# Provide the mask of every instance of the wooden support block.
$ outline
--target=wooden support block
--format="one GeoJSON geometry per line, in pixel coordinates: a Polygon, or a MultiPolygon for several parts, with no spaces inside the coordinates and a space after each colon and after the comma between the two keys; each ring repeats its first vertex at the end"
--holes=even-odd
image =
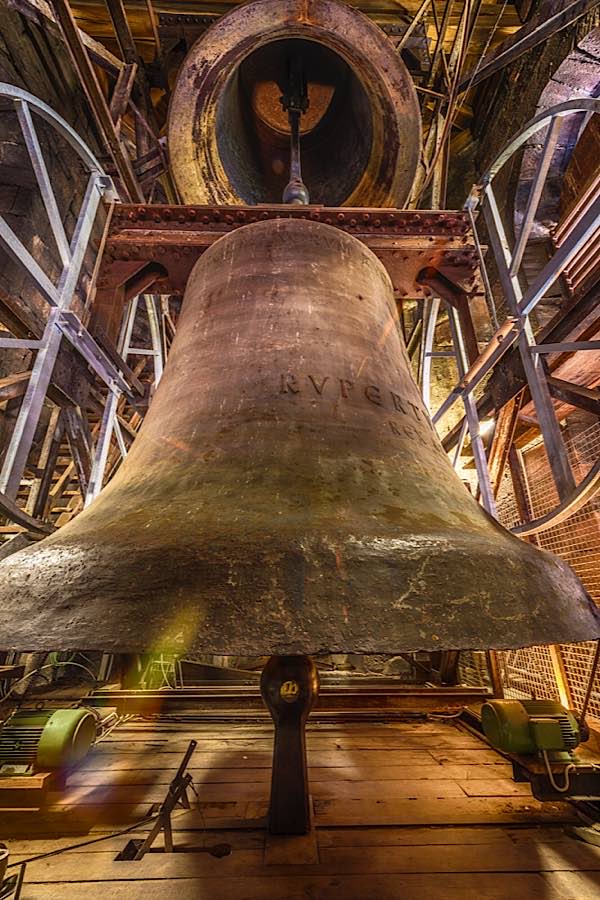
{"type": "Polygon", "coordinates": [[[0,776],[0,809],[16,809],[38,807],[42,805],[50,789],[56,786],[57,777],[55,773],[41,772],[31,775],[14,775],[0,776]]]}
{"type": "Polygon", "coordinates": [[[303,835],[275,835],[267,832],[264,851],[264,862],[266,866],[283,865],[319,865],[319,855],[317,833],[314,823],[314,808],[312,797],[309,798],[311,826],[309,832],[303,835]]]}

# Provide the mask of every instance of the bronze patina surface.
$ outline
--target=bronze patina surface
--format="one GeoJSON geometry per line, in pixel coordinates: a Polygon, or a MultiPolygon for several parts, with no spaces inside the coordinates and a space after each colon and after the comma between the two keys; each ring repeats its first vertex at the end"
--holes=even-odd
{"type": "Polygon", "coordinates": [[[258,0],[238,6],[220,19],[193,45],[178,75],[169,110],[169,150],[172,169],[182,201],[187,204],[251,204],[280,202],[289,174],[289,127],[278,99],[285,90],[285,71],[291,55],[300,58],[308,83],[309,108],[301,123],[302,172],[313,203],[365,207],[401,207],[406,201],[415,176],[421,144],[421,117],[415,89],[407,69],[386,35],[362,13],[334,0],[258,0]]]}
{"type": "Polygon", "coordinates": [[[440,445],[413,381],[400,333],[390,280],[382,264],[362,242],[337,228],[301,218],[251,223],[224,236],[206,250],[191,274],[175,339],[165,372],[139,435],[117,475],[89,508],[52,536],[0,564],[0,648],[39,649],[88,648],[108,651],[185,650],[242,655],[337,652],[394,652],[419,649],[500,648],[598,638],[598,615],[575,575],[564,562],[510,535],[466,492],[440,445]]]}

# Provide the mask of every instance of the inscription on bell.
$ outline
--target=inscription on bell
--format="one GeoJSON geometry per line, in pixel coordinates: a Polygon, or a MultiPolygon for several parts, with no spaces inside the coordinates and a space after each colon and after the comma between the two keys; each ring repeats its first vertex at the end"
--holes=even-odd
{"type": "Polygon", "coordinates": [[[282,373],[280,377],[280,393],[295,395],[305,393],[319,397],[327,397],[347,400],[352,397],[363,398],[372,405],[387,410],[398,412],[415,420],[420,423],[430,424],[429,418],[418,405],[400,396],[397,392],[372,383],[353,381],[348,379],[329,376],[317,376],[312,374],[298,375],[291,373],[282,373]]]}

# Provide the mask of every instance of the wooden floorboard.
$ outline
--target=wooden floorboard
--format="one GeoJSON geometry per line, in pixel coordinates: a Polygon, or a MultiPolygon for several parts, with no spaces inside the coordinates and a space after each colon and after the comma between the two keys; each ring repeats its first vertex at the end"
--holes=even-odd
{"type": "Polygon", "coordinates": [[[22,900],[86,900],[109,896],[113,900],[393,900],[539,900],[598,900],[600,896],[600,851],[570,838],[564,828],[577,819],[568,803],[540,803],[532,798],[527,785],[513,783],[507,761],[454,722],[437,720],[382,723],[311,723],[308,730],[310,777],[316,829],[315,851],[309,864],[301,864],[290,843],[278,855],[266,841],[265,820],[269,796],[272,730],[268,724],[198,724],[134,720],[115,730],[70,777],[65,791],[49,793],[43,808],[0,811],[0,839],[8,841],[13,861],[29,860],[22,900]],[[176,854],[165,854],[162,838],[142,862],[117,862],[114,857],[131,837],[142,838],[152,826],[148,817],[165,796],[169,783],[191,738],[199,741],[190,766],[199,799],[190,810],[176,810],[173,821],[176,854]],[[223,842],[231,847],[229,855],[218,859],[205,850],[223,842]]]}
{"type": "MultiPolygon", "coordinates": [[[[597,900],[597,894],[586,897],[568,891],[568,881],[557,882],[558,893],[550,879],[536,873],[478,875],[466,874],[454,875],[425,873],[414,875],[347,876],[306,876],[269,878],[257,877],[229,878],[221,877],[216,885],[213,880],[191,878],[178,880],[174,894],[171,881],[146,879],[135,882],[109,881],[99,886],[98,882],[36,885],[27,886],[21,900],[54,900],[64,896],[71,900],[96,900],[100,897],[108,897],[112,900],[177,900],[443,900],[509,900],[597,900]]],[[[575,884],[577,891],[581,886],[579,879],[575,884]]]]}

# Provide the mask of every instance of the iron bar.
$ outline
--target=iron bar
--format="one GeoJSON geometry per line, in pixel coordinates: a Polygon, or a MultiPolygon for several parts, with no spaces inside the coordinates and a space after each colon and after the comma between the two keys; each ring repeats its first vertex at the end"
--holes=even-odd
{"type": "Polygon", "coordinates": [[[14,85],[0,81],[0,96],[6,96],[15,101],[24,101],[42,118],[56,129],[81,158],[84,164],[90,172],[102,173],[102,168],[99,162],[74,129],[49,106],[30,93],[14,85]]]}
{"type": "Polygon", "coordinates": [[[94,370],[99,377],[110,387],[114,386],[127,395],[130,399],[135,400],[131,388],[121,373],[95,341],[74,312],[61,312],[57,319],[57,326],[74,347],[94,370]]]}
{"type": "Polygon", "coordinates": [[[509,271],[511,276],[515,276],[519,271],[525,249],[530,235],[554,152],[562,123],[560,118],[555,117],[550,122],[543,149],[538,162],[532,185],[530,189],[518,239],[514,247],[509,271]]]}
{"type": "Polygon", "coordinates": [[[596,340],[586,341],[564,342],[544,344],[536,344],[529,349],[531,353],[541,354],[560,353],[586,351],[596,351],[600,350],[600,341],[596,340]]]}
{"type": "MultiPolygon", "coordinates": [[[[107,185],[107,179],[94,171],[90,177],[70,246],[71,260],[63,270],[56,291],[56,307],[51,309],[42,339],[42,346],[38,351],[29,382],[6,453],[0,477],[0,491],[12,500],[16,497],[31,447],[62,339],[62,333],[57,326],[58,316],[70,306],[88,244],[101,196],[107,185]]],[[[28,260],[22,260],[21,264],[28,272],[28,260]]]]}
{"type": "Polygon", "coordinates": [[[487,202],[484,206],[484,212],[501,282],[510,308],[519,318],[520,329],[518,337],[518,344],[522,361],[550,465],[560,498],[564,499],[571,494],[575,487],[574,479],[558,423],[555,416],[552,400],[544,371],[539,364],[539,359],[531,354],[531,347],[535,345],[535,340],[528,316],[522,311],[522,291],[518,278],[510,275],[509,269],[511,257],[511,253],[502,221],[491,185],[489,182],[485,189],[487,202]]]}
{"type": "Polygon", "coordinates": [[[499,324],[496,311],[495,302],[488,274],[482,247],[480,243],[475,221],[472,205],[468,204],[466,208],[468,214],[480,267],[480,271],[484,287],[485,296],[488,309],[493,326],[497,331],[499,324]]]}
{"type": "Polygon", "coordinates": [[[49,220],[54,239],[56,243],[63,267],[70,262],[70,250],[69,245],[44,158],[33,122],[28,103],[20,99],[14,101],[20,126],[38,185],[49,220]]]}
{"type": "Polygon", "coordinates": [[[528,315],[547,292],[549,288],[556,280],[600,226],[600,195],[590,207],[585,214],[577,223],[569,235],[561,245],[523,296],[518,305],[518,310],[521,315],[528,315]]]}
{"type": "MultiPolygon", "coordinates": [[[[470,390],[465,390],[463,399],[477,475],[483,506],[491,515],[497,518],[496,506],[488,470],[485,450],[481,436],[479,420],[476,405],[470,390]]],[[[454,346],[459,375],[462,380],[466,376],[468,364],[468,359],[461,332],[458,311],[448,303],[447,308],[454,346]]]]}
{"type": "Polygon", "coordinates": [[[529,520],[511,529],[512,533],[521,536],[536,534],[554,527],[569,518],[591,500],[600,490],[600,460],[597,460],[580,483],[573,490],[569,496],[561,500],[558,506],[545,515],[533,520],[529,520]]]}
{"type": "Polygon", "coordinates": [[[88,506],[101,491],[110,445],[119,397],[117,391],[109,390],[102,417],[100,431],[94,451],[90,476],[87,490],[84,501],[84,507],[88,506]]]}
{"type": "Polygon", "coordinates": [[[10,338],[0,338],[0,349],[18,349],[37,350],[42,346],[42,342],[39,340],[29,340],[10,338]]]}
{"type": "Polygon", "coordinates": [[[515,319],[507,320],[490,340],[486,348],[469,368],[461,375],[458,383],[433,416],[433,422],[437,423],[441,419],[460,397],[473,392],[487,374],[510,349],[519,336],[519,328],[515,319]]]}
{"type": "Polygon", "coordinates": [[[146,295],[144,296],[150,330],[152,346],[152,353],[154,361],[154,388],[158,385],[163,373],[164,364],[162,350],[162,343],[160,321],[156,307],[155,301],[153,295],[146,295]]]}
{"type": "Polygon", "coordinates": [[[468,422],[466,416],[462,420],[457,444],[452,462],[453,468],[456,469],[459,463],[468,430],[468,422]]]}
{"type": "Polygon", "coordinates": [[[432,348],[434,343],[435,331],[440,304],[440,300],[437,296],[424,301],[423,314],[425,325],[422,332],[423,338],[420,361],[420,382],[423,401],[429,411],[431,398],[430,393],[432,348]]]}
{"type": "Polygon", "coordinates": [[[397,52],[400,53],[415,30],[425,13],[430,4],[434,2],[434,0],[424,0],[421,4],[401,38],[396,47],[397,52]]]}
{"type": "Polygon", "coordinates": [[[59,301],[58,290],[49,278],[10,227],[3,216],[0,216],[0,241],[5,251],[16,264],[24,268],[35,282],[37,288],[47,302],[56,307],[59,301]]]}
{"type": "Polygon", "coordinates": [[[599,5],[599,0],[576,0],[549,17],[547,13],[547,7],[542,6],[540,10],[542,21],[537,17],[506,39],[487,56],[474,72],[467,73],[459,84],[458,89],[462,92],[478,84],[509,65],[525,53],[554,35],[594,9],[599,5]]]}

